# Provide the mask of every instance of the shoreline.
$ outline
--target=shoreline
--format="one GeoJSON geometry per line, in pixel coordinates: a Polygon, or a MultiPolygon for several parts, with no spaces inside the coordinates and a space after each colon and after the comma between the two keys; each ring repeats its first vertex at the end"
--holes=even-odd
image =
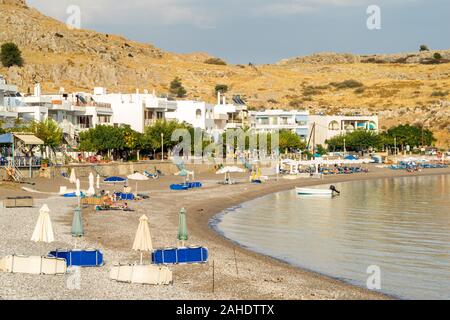
{"type": "MultiPolygon", "coordinates": [[[[407,173],[374,167],[369,173],[326,177],[322,180],[305,179],[270,181],[261,185],[254,185],[247,182],[230,186],[224,186],[217,183],[222,178],[214,174],[200,174],[198,178],[205,184],[202,189],[180,192],[169,191],[168,185],[181,181],[179,177],[168,176],[143,183],[138,189],[150,193],[150,200],[130,203],[135,212],[96,212],[92,209],[83,210],[83,216],[86,235],[81,246],[99,248],[105,253],[106,264],[104,268],[83,269],[84,292],[72,292],[64,288],[66,278],[27,277],[0,274],[0,297],[6,298],[95,299],[113,300],[118,299],[220,300],[263,300],[354,299],[358,300],[373,299],[400,299],[393,296],[359,287],[350,283],[310,270],[298,267],[243,247],[217,233],[210,225],[211,219],[228,208],[274,193],[288,190],[298,186],[309,186],[375,179],[450,174],[450,169],[432,169],[414,173],[407,173]],[[188,213],[188,227],[190,238],[187,244],[206,246],[210,251],[210,261],[205,265],[173,266],[174,284],[168,287],[142,286],[116,283],[110,280],[108,276],[111,265],[118,262],[134,262],[139,255],[131,250],[139,217],[145,213],[149,218],[154,248],[175,246],[178,223],[178,212],[184,206],[188,213]],[[36,286],[46,293],[32,296],[24,289],[32,285],[36,286]],[[216,268],[215,292],[212,292],[212,266],[214,260],[216,268]],[[51,290],[55,285],[59,290],[51,290]]],[[[32,229],[39,204],[48,200],[58,243],[48,247],[71,247],[70,231],[74,201],[64,202],[66,211],[59,210],[61,199],[39,194],[36,198],[35,209],[23,210],[23,219],[32,220],[28,228],[21,230],[27,240],[32,229]]],[[[0,237],[2,256],[12,250],[24,254],[29,253],[27,242],[15,235],[14,230],[20,222],[8,220],[0,215],[0,222],[5,221],[10,225],[0,237]],[[22,245],[13,243],[18,240],[22,245]]],[[[37,180],[36,188],[41,191],[54,192],[57,184],[68,182],[61,180],[37,180]]],[[[246,174],[238,176],[240,181],[248,181],[246,174]]],[[[20,211],[12,212],[4,210],[14,218],[20,211]]]]}
{"type": "MultiPolygon", "coordinates": [[[[218,227],[224,216],[235,210],[229,210],[235,208],[239,209],[242,205],[274,194],[291,190],[292,189],[288,189],[275,192],[249,199],[249,200],[238,205],[227,208],[211,217],[209,224],[209,228],[211,229],[223,239],[242,249],[274,260],[280,263],[285,264],[298,269],[312,273],[351,285],[362,289],[366,289],[363,286],[351,283],[350,281],[336,277],[299,265],[294,264],[280,258],[275,257],[253,248],[244,245],[224,235],[226,234],[218,227]]],[[[365,179],[355,180],[342,179],[346,181],[336,181],[333,183],[347,183],[357,181],[363,181],[383,179],[413,178],[420,175],[412,176],[409,175],[405,176],[379,177],[373,177],[365,179]]],[[[399,296],[380,291],[370,291],[384,295],[391,299],[401,300],[406,299],[399,296]]],[[[317,183],[319,184],[307,185],[310,186],[327,186],[330,184],[317,183]]],[[[440,175],[442,174],[427,174],[419,176],[426,176],[440,175]]]]}
{"type": "MultiPolygon", "coordinates": [[[[413,173],[388,171],[384,168],[383,172],[372,172],[365,174],[334,176],[329,176],[322,180],[311,180],[299,179],[290,181],[281,179],[282,183],[256,192],[252,190],[243,195],[237,200],[229,201],[217,206],[212,210],[205,212],[205,216],[203,216],[197,220],[199,227],[194,230],[201,233],[205,237],[220,241],[225,246],[235,248],[241,250],[254,257],[263,263],[271,263],[278,264],[286,268],[297,270],[302,274],[307,273],[314,277],[323,277],[323,280],[332,283],[336,281],[352,288],[360,290],[365,294],[374,295],[374,298],[389,299],[400,299],[402,298],[385,293],[369,290],[334,277],[311,270],[293,265],[285,261],[254,251],[249,248],[242,246],[234,240],[227,238],[220,232],[211,226],[211,220],[224,213],[225,210],[262,197],[279,192],[287,191],[297,186],[311,186],[326,185],[332,183],[342,183],[354,181],[359,181],[389,178],[394,178],[426,176],[450,174],[450,170],[446,169],[435,171],[425,171],[413,173]]],[[[196,209],[200,206],[194,206],[190,209],[196,209]]]]}

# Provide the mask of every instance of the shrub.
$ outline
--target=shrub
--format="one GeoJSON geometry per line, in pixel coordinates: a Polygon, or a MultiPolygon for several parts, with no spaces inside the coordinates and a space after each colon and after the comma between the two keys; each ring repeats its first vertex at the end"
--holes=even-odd
{"type": "Polygon", "coordinates": [[[351,80],[346,80],[342,82],[333,82],[329,84],[339,90],[344,89],[359,88],[364,86],[363,83],[360,82],[355,80],[349,79],[351,80]]]}
{"type": "Polygon", "coordinates": [[[289,103],[289,106],[294,108],[298,108],[301,107],[302,103],[302,100],[297,99],[293,99],[295,100],[291,100],[289,103]]]}
{"type": "Polygon", "coordinates": [[[430,95],[433,97],[446,97],[449,93],[448,91],[444,92],[445,91],[435,91],[430,95]]]}
{"type": "Polygon", "coordinates": [[[441,60],[442,59],[442,55],[440,53],[436,52],[435,54],[434,52],[433,58],[437,60],[441,60]]]}
{"type": "Polygon", "coordinates": [[[210,58],[204,61],[205,64],[220,65],[227,65],[226,62],[219,58],[210,58]]]}
{"type": "Polygon", "coordinates": [[[364,87],[360,87],[358,88],[353,92],[356,94],[363,94],[365,92],[365,88],[364,87]]]}
{"type": "Polygon", "coordinates": [[[420,47],[420,51],[429,51],[429,50],[428,46],[424,45],[421,45],[420,47]]]}
{"type": "Polygon", "coordinates": [[[303,95],[306,96],[317,95],[322,94],[322,90],[324,90],[328,88],[328,86],[310,86],[312,85],[305,87],[303,90],[303,95]]]}
{"type": "Polygon", "coordinates": [[[20,50],[15,43],[4,43],[1,47],[0,55],[0,59],[4,67],[8,67],[8,68],[15,65],[20,67],[23,66],[24,61],[21,55],[21,51],[20,50]]]}

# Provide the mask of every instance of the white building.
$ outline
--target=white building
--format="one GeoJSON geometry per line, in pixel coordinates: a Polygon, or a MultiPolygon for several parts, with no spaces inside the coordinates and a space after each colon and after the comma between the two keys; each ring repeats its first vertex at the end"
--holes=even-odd
{"type": "Polygon", "coordinates": [[[94,91],[93,100],[98,103],[106,103],[110,105],[112,109],[112,123],[119,125],[120,124],[127,124],[134,130],[143,133],[146,126],[153,124],[157,120],[166,118],[166,113],[176,111],[177,107],[177,103],[166,98],[157,97],[154,93],[150,95],[146,90],[142,95],[138,91],[134,94],[126,94],[116,93],[108,94],[105,88],[95,88],[94,91]]]}
{"type": "Polygon", "coordinates": [[[200,128],[216,140],[224,132],[229,129],[243,128],[249,125],[249,120],[247,106],[241,101],[238,102],[233,100],[232,103],[227,103],[226,98],[219,93],[217,104],[213,105],[202,101],[177,101],[177,107],[176,111],[166,113],[166,118],[170,120],[176,120],[180,122],[185,122],[190,124],[195,128],[200,128]]]}
{"type": "Polygon", "coordinates": [[[379,121],[378,116],[372,116],[356,115],[352,116],[336,115],[310,115],[309,118],[310,134],[315,131],[315,144],[318,145],[320,144],[324,146],[326,145],[326,140],[342,134],[346,134],[361,129],[375,132],[379,132],[379,121]],[[316,130],[313,130],[314,126],[316,130]]]}
{"type": "Polygon", "coordinates": [[[5,127],[11,126],[18,115],[15,109],[16,100],[15,100],[18,93],[17,91],[17,87],[12,85],[8,85],[5,79],[0,75],[0,120],[5,127]]]}
{"type": "Polygon", "coordinates": [[[91,95],[83,92],[73,93],[64,93],[62,88],[61,93],[57,94],[41,95],[40,84],[36,84],[34,90],[33,96],[25,96],[21,98],[22,104],[16,108],[20,118],[26,121],[42,121],[48,118],[57,122],[62,129],[66,137],[73,139],[82,131],[90,129],[98,125],[112,125],[112,121],[113,111],[110,104],[96,102],[91,95]]]}
{"type": "Polygon", "coordinates": [[[296,111],[274,110],[268,110],[266,111],[250,112],[250,118],[251,128],[257,132],[272,132],[285,130],[289,130],[296,134],[305,140],[307,139],[309,130],[309,111],[296,111]]]}
{"type": "Polygon", "coordinates": [[[218,99],[217,103],[214,107],[214,118],[216,130],[220,132],[223,132],[229,129],[236,129],[241,128],[241,129],[250,125],[248,108],[244,102],[238,97],[233,97],[232,103],[228,102],[225,96],[223,96],[219,91],[218,95],[218,99]]]}
{"type": "Polygon", "coordinates": [[[216,129],[214,118],[214,106],[205,102],[199,101],[189,101],[183,100],[181,101],[177,101],[177,108],[175,111],[166,113],[166,118],[169,120],[176,120],[179,122],[185,122],[191,125],[195,128],[199,128],[203,130],[211,136],[216,129]]]}

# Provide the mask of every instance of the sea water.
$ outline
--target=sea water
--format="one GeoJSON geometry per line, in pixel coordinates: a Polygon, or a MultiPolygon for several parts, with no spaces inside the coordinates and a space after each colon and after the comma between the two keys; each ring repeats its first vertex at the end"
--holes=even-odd
{"type": "MultiPolygon", "coordinates": [[[[313,197],[303,197],[296,194],[295,190],[273,194],[242,204],[217,216],[212,222],[214,228],[228,238],[251,250],[277,258],[294,265],[340,279],[366,288],[369,277],[377,276],[379,291],[406,299],[450,299],[450,175],[430,176],[380,179],[336,184],[337,189],[341,191],[341,195],[333,198],[313,197]]],[[[315,188],[329,188],[328,184],[315,188]]]]}

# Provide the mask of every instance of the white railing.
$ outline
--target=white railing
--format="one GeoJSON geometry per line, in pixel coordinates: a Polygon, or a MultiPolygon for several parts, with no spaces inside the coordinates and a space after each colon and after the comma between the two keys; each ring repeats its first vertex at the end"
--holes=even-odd
{"type": "Polygon", "coordinates": [[[0,112],[15,112],[15,108],[7,105],[2,105],[4,106],[0,106],[0,112]]]}

